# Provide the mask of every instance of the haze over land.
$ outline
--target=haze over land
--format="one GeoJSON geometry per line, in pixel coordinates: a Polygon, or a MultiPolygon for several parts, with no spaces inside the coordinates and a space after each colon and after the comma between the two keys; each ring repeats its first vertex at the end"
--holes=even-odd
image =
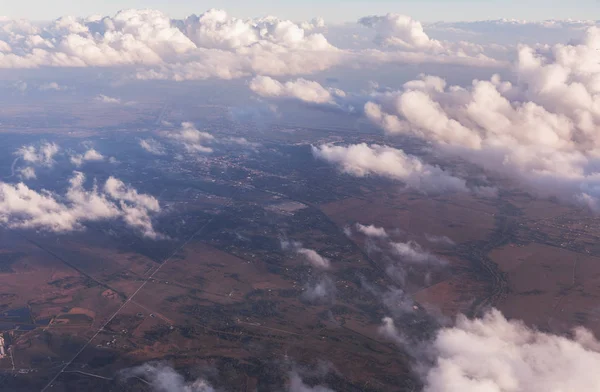
{"type": "Polygon", "coordinates": [[[320,391],[530,392],[598,390],[600,357],[599,259],[600,167],[600,22],[584,20],[521,21],[517,19],[424,23],[401,13],[366,15],[352,23],[330,24],[317,14],[313,20],[295,21],[273,17],[239,18],[235,10],[212,9],[176,19],[159,10],[125,9],[111,16],[63,17],[49,23],[0,17],[0,347],[0,390],[13,391],[227,391],[231,390],[320,391]]]}

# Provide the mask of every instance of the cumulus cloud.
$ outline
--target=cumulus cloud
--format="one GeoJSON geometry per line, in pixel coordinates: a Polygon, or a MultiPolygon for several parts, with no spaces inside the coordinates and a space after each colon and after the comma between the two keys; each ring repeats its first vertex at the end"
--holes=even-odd
{"type": "Polygon", "coordinates": [[[214,392],[215,390],[208,381],[201,378],[189,382],[181,375],[171,367],[164,363],[147,363],[137,367],[126,369],[120,372],[120,376],[124,378],[139,377],[149,382],[153,391],[160,392],[214,392]]]}
{"type": "Polygon", "coordinates": [[[103,155],[93,148],[89,148],[84,154],[79,154],[71,155],[70,159],[71,163],[77,167],[81,166],[86,162],[102,161],[106,158],[103,155]]]}
{"type": "Polygon", "coordinates": [[[405,15],[391,13],[384,16],[370,16],[359,19],[359,23],[367,27],[373,28],[377,33],[376,38],[376,42],[381,45],[388,46],[399,46],[406,49],[426,49],[441,50],[443,47],[439,41],[431,39],[424,31],[421,23],[405,15]]]}
{"type": "Polygon", "coordinates": [[[384,238],[388,238],[388,234],[384,228],[375,226],[373,225],[368,225],[368,226],[357,223],[355,226],[357,231],[363,234],[368,237],[384,238]]]}
{"type": "Polygon", "coordinates": [[[309,264],[318,269],[324,270],[329,269],[331,265],[330,260],[325,257],[321,256],[319,253],[312,249],[305,248],[301,242],[284,239],[280,239],[280,243],[282,250],[287,251],[291,251],[296,253],[302,255],[309,264]]]}
{"type": "Polygon", "coordinates": [[[327,144],[311,147],[314,156],[337,166],[342,172],[359,177],[374,175],[380,176],[404,182],[408,187],[424,191],[438,192],[447,190],[454,191],[468,191],[465,180],[456,177],[438,167],[424,163],[417,157],[405,154],[402,150],[380,145],[363,143],[347,146],[338,146],[327,144]]]}
{"type": "Polygon", "coordinates": [[[347,95],[342,90],[331,88],[326,88],[314,81],[310,81],[305,79],[299,79],[282,83],[274,79],[267,76],[257,76],[250,82],[249,86],[251,90],[262,97],[273,98],[290,98],[297,99],[304,102],[311,103],[322,104],[326,103],[331,104],[335,104],[335,97],[344,97],[347,95]]]}
{"type": "Polygon", "coordinates": [[[108,179],[103,189],[99,189],[96,184],[89,190],[85,189],[85,175],[80,172],[74,172],[69,188],[64,196],[59,196],[49,191],[43,190],[38,192],[21,183],[17,184],[11,184],[0,182],[0,222],[12,228],[37,229],[60,233],[68,232],[83,229],[85,222],[91,222],[115,219],[122,219],[128,227],[134,228],[145,236],[151,238],[157,238],[161,236],[154,231],[151,220],[151,214],[160,212],[158,201],[151,196],[140,194],[134,189],[126,185],[119,180],[112,177],[108,179]]]}
{"type": "Polygon", "coordinates": [[[38,147],[31,145],[23,146],[16,151],[15,155],[24,160],[25,162],[41,166],[52,167],[55,163],[54,156],[60,151],[60,147],[55,143],[49,143],[45,142],[47,143],[43,143],[38,147]]]}
{"type": "Polygon", "coordinates": [[[258,73],[274,75],[309,73],[327,68],[338,61],[337,49],[330,45],[322,34],[310,31],[319,27],[320,22],[300,24],[271,17],[244,20],[229,16],[225,11],[212,9],[200,15],[192,15],[183,20],[174,20],[158,10],[124,10],[111,17],[72,18],[64,17],[44,26],[37,26],[25,21],[11,21],[3,23],[0,33],[0,68],[77,67],[136,66],[142,67],[136,74],[141,79],[202,79],[212,77],[231,78],[258,73]]]}
{"type": "Polygon", "coordinates": [[[504,51],[499,45],[489,46],[463,41],[451,42],[432,39],[425,31],[421,23],[406,15],[391,13],[381,16],[368,16],[360,19],[358,23],[372,29],[376,32],[375,43],[389,51],[379,52],[374,51],[368,52],[371,57],[384,61],[420,62],[442,62],[461,63],[467,65],[490,66],[501,66],[502,62],[490,57],[504,51]]]}
{"type": "Polygon", "coordinates": [[[422,78],[420,82],[408,83],[399,91],[380,95],[365,105],[365,113],[374,122],[390,133],[403,133],[412,134],[435,143],[442,152],[462,156],[486,168],[512,177],[528,185],[533,190],[543,194],[551,194],[567,200],[583,203],[597,209],[598,205],[600,175],[596,169],[600,150],[600,143],[595,133],[600,121],[600,29],[592,27],[581,41],[566,45],[560,44],[536,49],[528,46],[521,46],[514,68],[518,81],[516,85],[503,81],[496,74],[489,80],[475,80],[469,88],[447,86],[438,80],[422,78]]]}
{"type": "Polygon", "coordinates": [[[211,9],[199,15],[192,15],[182,20],[171,19],[161,11],[147,10],[123,10],[112,16],[83,18],[63,17],[44,25],[21,21],[6,20],[0,23],[0,68],[81,67],[128,67],[130,74],[139,79],[174,80],[178,81],[214,78],[229,79],[258,75],[280,76],[289,75],[304,75],[326,70],[337,65],[371,65],[383,62],[436,62],[481,65],[499,65],[482,53],[486,50],[480,45],[464,43],[455,46],[428,38],[420,23],[404,16],[392,15],[362,18],[361,23],[377,29],[380,43],[392,44],[401,50],[383,52],[379,50],[341,50],[330,44],[321,31],[324,25],[322,19],[298,23],[273,17],[241,19],[229,15],[223,10],[211,9]]]}
{"type": "Polygon", "coordinates": [[[303,255],[310,264],[316,268],[321,269],[330,269],[330,260],[322,256],[314,250],[305,248],[300,248],[295,250],[297,253],[303,255]]]}
{"type": "Polygon", "coordinates": [[[139,143],[140,147],[141,147],[148,152],[155,155],[165,155],[166,153],[163,145],[158,141],[152,138],[149,138],[145,139],[139,139],[139,143]]]}
{"type": "Polygon", "coordinates": [[[459,317],[455,326],[439,330],[431,346],[431,351],[437,359],[425,377],[424,392],[451,392],[488,391],[509,392],[584,391],[594,391],[600,384],[600,374],[593,370],[600,366],[600,344],[589,331],[582,329],[575,330],[573,339],[541,332],[532,329],[517,321],[509,321],[497,310],[491,310],[483,318],[470,320],[463,316],[459,317]]]}
{"type": "Polygon", "coordinates": [[[403,261],[410,263],[423,264],[440,265],[447,264],[446,260],[439,258],[423,248],[415,241],[409,241],[405,243],[392,242],[391,245],[394,252],[401,257],[403,261]]]}
{"type": "Polygon", "coordinates": [[[213,142],[216,138],[209,133],[200,131],[190,122],[185,122],[181,124],[181,128],[177,131],[168,133],[167,136],[183,145],[187,152],[192,153],[209,153],[214,152],[212,148],[206,146],[205,144],[213,142]]]}

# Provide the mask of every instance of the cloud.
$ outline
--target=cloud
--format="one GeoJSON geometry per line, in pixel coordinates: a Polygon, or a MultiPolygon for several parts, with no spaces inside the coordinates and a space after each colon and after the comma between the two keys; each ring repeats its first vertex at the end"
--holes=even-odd
{"type": "Polygon", "coordinates": [[[514,67],[518,81],[515,85],[503,81],[496,74],[488,80],[475,80],[470,87],[446,86],[438,81],[422,78],[420,82],[407,83],[402,90],[379,95],[365,105],[365,114],[388,133],[411,134],[432,142],[443,154],[457,155],[481,166],[513,178],[527,185],[529,189],[543,195],[554,195],[568,201],[585,204],[595,209],[599,208],[600,174],[597,170],[600,142],[594,133],[600,123],[600,30],[592,26],[581,41],[536,48],[521,46],[514,67]]]}
{"type": "Polygon", "coordinates": [[[483,318],[470,320],[463,316],[457,318],[456,326],[440,329],[431,345],[431,351],[437,359],[434,365],[426,374],[424,392],[461,392],[478,391],[545,392],[550,390],[563,391],[594,391],[600,384],[600,374],[593,370],[600,366],[600,344],[589,331],[580,328],[575,330],[573,339],[541,332],[532,329],[517,321],[509,321],[497,310],[491,310],[483,318]]]}
{"type": "Polygon", "coordinates": [[[121,103],[121,99],[108,96],[100,94],[94,99],[97,101],[102,103],[111,104],[119,104],[121,103]]]}
{"type": "Polygon", "coordinates": [[[295,249],[297,253],[303,255],[310,264],[316,268],[321,269],[330,269],[330,261],[326,258],[317,253],[315,250],[304,248],[295,249]]]}
{"type": "Polygon", "coordinates": [[[381,145],[361,143],[347,146],[338,146],[327,144],[311,147],[314,156],[337,166],[342,172],[359,177],[375,175],[402,181],[409,187],[419,190],[436,192],[445,191],[467,191],[465,180],[455,177],[438,167],[423,163],[419,158],[406,154],[401,150],[381,145]]]}
{"type": "Polygon", "coordinates": [[[200,378],[190,382],[186,381],[184,377],[178,373],[171,367],[166,364],[165,363],[147,363],[140,366],[123,370],[120,372],[120,376],[126,379],[134,377],[138,377],[148,381],[153,391],[158,392],[215,392],[215,390],[208,381],[200,378]]]}
{"type": "Polygon", "coordinates": [[[359,19],[359,24],[375,29],[377,33],[375,40],[379,44],[385,46],[398,46],[407,49],[413,50],[417,49],[442,50],[443,46],[439,41],[431,39],[424,31],[421,23],[406,15],[394,14],[391,13],[384,16],[370,16],[359,19]]]}
{"type": "Polygon", "coordinates": [[[453,246],[456,244],[453,240],[446,236],[439,236],[427,234],[425,234],[425,237],[428,242],[435,244],[443,245],[448,246],[453,246]]]}
{"type": "Polygon", "coordinates": [[[331,265],[330,260],[322,256],[314,250],[312,249],[305,248],[301,242],[280,238],[281,249],[285,251],[292,251],[303,256],[308,263],[314,267],[318,269],[325,270],[329,269],[331,265]]]}
{"type": "Polygon", "coordinates": [[[419,264],[442,265],[448,262],[447,261],[436,256],[422,248],[416,241],[409,241],[405,243],[392,242],[391,246],[394,252],[401,257],[404,262],[419,264]]]}
{"type": "Polygon", "coordinates": [[[89,148],[84,154],[76,154],[71,156],[70,159],[71,163],[77,167],[82,166],[86,162],[95,162],[102,161],[106,158],[103,155],[93,148],[89,148]]]}
{"type": "Polygon", "coordinates": [[[155,155],[165,155],[166,153],[164,147],[161,143],[156,140],[152,138],[149,138],[145,139],[139,139],[139,143],[142,148],[148,152],[155,155]]]}
{"type": "Polygon", "coordinates": [[[20,177],[27,180],[28,179],[33,179],[37,178],[37,176],[34,168],[32,167],[24,167],[26,168],[19,169],[19,173],[20,177]]]}
{"type": "Polygon", "coordinates": [[[26,162],[40,166],[51,167],[56,163],[54,159],[55,155],[60,151],[60,147],[55,143],[49,143],[45,142],[38,147],[32,146],[34,145],[23,146],[16,151],[15,154],[26,162]]]}
{"type": "Polygon", "coordinates": [[[62,91],[67,89],[66,87],[62,86],[55,82],[48,82],[50,83],[45,83],[40,85],[38,88],[41,91],[62,91]]]}
{"type": "Polygon", "coordinates": [[[183,145],[187,152],[192,153],[209,153],[213,152],[213,149],[204,145],[205,144],[213,142],[216,138],[208,133],[197,130],[192,122],[183,122],[180,129],[174,132],[167,133],[167,136],[183,145]]]}
{"type": "Polygon", "coordinates": [[[316,82],[303,79],[298,79],[293,81],[289,81],[285,83],[281,83],[274,79],[267,76],[257,76],[250,82],[249,86],[251,90],[262,97],[273,98],[290,98],[297,99],[303,102],[321,104],[327,103],[330,104],[335,104],[335,97],[345,97],[346,93],[341,90],[332,88],[325,88],[316,82]]]}
{"type": "Polygon", "coordinates": [[[297,23],[272,17],[241,19],[228,15],[224,10],[212,9],[198,15],[191,15],[182,20],[172,19],[160,11],[148,9],[138,10],[122,10],[113,16],[83,18],[63,17],[45,25],[22,21],[8,20],[0,23],[0,68],[17,69],[51,67],[113,67],[126,70],[129,76],[144,80],[198,80],[212,78],[230,79],[259,75],[277,76],[313,74],[339,65],[366,66],[371,67],[382,62],[418,63],[427,62],[465,64],[476,66],[497,66],[501,63],[485,55],[487,49],[481,45],[465,43],[453,44],[430,39],[419,22],[404,16],[392,15],[362,18],[361,23],[377,29],[379,41],[400,50],[389,51],[375,50],[342,50],[332,45],[322,33],[324,22],[320,19],[297,23]]]}
{"type": "Polygon", "coordinates": [[[317,278],[317,280],[306,285],[305,290],[302,295],[303,298],[311,302],[322,303],[324,302],[329,303],[334,302],[337,290],[335,284],[331,278],[327,275],[322,275],[321,277],[317,278]]]}
{"type": "Polygon", "coordinates": [[[122,219],[128,227],[134,228],[145,236],[151,238],[160,238],[159,234],[154,231],[150,215],[161,211],[158,201],[151,196],[140,194],[134,189],[127,186],[119,180],[112,177],[108,179],[103,190],[99,189],[95,183],[91,190],[84,189],[85,178],[84,174],[80,172],[75,172],[69,181],[70,185],[65,195],[61,197],[49,191],[43,190],[39,192],[32,189],[23,183],[11,184],[0,182],[0,222],[12,228],[36,229],[59,233],[74,231],[83,229],[85,222],[91,222],[118,219],[122,219]]]}
{"type": "Polygon", "coordinates": [[[355,226],[357,231],[363,234],[368,237],[383,238],[388,238],[388,234],[384,228],[371,225],[366,226],[359,223],[358,222],[355,226]]]}
{"type": "Polygon", "coordinates": [[[289,387],[288,392],[333,392],[333,390],[323,386],[317,385],[312,387],[304,383],[302,378],[297,371],[293,371],[289,373],[289,387]]]}
{"type": "Polygon", "coordinates": [[[372,57],[384,62],[436,62],[459,63],[476,66],[502,66],[504,63],[488,56],[506,52],[500,45],[483,45],[464,41],[452,42],[433,39],[426,33],[421,23],[406,15],[390,13],[382,16],[369,16],[359,19],[358,23],[372,29],[376,32],[375,43],[386,50],[385,52],[367,51],[372,57]]]}
{"type": "Polygon", "coordinates": [[[384,317],[382,320],[382,325],[379,327],[378,332],[387,339],[395,343],[400,346],[407,344],[407,339],[397,328],[394,321],[391,317],[384,317]]]}

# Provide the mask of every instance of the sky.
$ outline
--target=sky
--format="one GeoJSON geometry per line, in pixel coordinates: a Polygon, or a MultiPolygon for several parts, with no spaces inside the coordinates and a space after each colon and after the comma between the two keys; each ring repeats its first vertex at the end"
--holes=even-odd
{"type": "Polygon", "coordinates": [[[406,14],[425,22],[479,20],[506,18],[533,20],[574,18],[572,19],[600,19],[600,8],[597,0],[577,0],[571,1],[543,0],[411,0],[400,1],[388,0],[306,0],[301,2],[258,0],[250,2],[242,0],[110,0],[75,0],[23,0],[15,2],[4,0],[0,2],[0,15],[13,18],[24,18],[32,20],[51,20],[65,15],[84,16],[97,14],[110,16],[119,10],[127,8],[152,8],[161,10],[173,17],[180,18],[194,13],[198,14],[210,8],[221,8],[238,17],[252,17],[270,14],[295,20],[305,19],[320,16],[330,23],[339,23],[353,21],[366,15],[394,12],[406,14]]]}

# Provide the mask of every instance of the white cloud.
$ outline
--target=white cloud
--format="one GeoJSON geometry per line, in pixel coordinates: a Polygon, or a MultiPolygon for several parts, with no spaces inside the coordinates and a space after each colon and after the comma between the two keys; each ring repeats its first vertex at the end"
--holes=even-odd
{"type": "Polygon", "coordinates": [[[383,52],[367,51],[373,57],[386,62],[392,61],[397,62],[437,62],[460,63],[465,65],[486,66],[500,66],[504,63],[488,56],[506,52],[499,45],[489,46],[464,41],[452,42],[433,39],[426,33],[421,23],[406,15],[390,13],[382,16],[368,16],[360,19],[359,24],[376,30],[375,43],[388,50],[383,52]]]}
{"type": "Polygon", "coordinates": [[[293,98],[304,102],[320,104],[328,103],[335,104],[335,97],[345,97],[345,93],[339,89],[325,88],[316,82],[303,79],[298,79],[293,81],[289,81],[285,83],[281,83],[274,79],[266,76],[257,76],[251,81],[249,86],[251,90],[262,97],[275,98],[293,98]]]}
{"type": "Polygon", "coordinates": [[[179,130],[167,133],[167,136],[175,140],[183,145],[187,152],[192,153],[209,153],[214,152],[212,148],[205,146],[205,144],[215,142],[215,137],[209,133],[200,131],[196,129],[193,123],[189,122],[183,122],[179,130]]]}
{"type": "Polygon", "coordinates": [[[581,41],[567,45],[561,44],[537,48],[523,46],[519,49],[518,58],[514,66],[518,81],[516,85],[503,81],[496,75],[487,81],[474,81],[471,87],[446,86],[438,82],[434,85],[424,79],[419,82],[407,83],[402,90],[377,96],[365,106],[365,114],[389,133],[407,133],[434,142],[443,153],[460,155],[484,167],[520,180],[538,193],[554,195],[570,201],[588,204],[593,208],[599,208],[600,174],[596,169],[600,152],[600,140],[595,136],[600,120],[600,29],[592,27],[581,41]]]}
{"type": "Polygon", "coordinates": [[[306,285],[305,290],[302,295],[303,298],[311,302],[326,302],[330,303],[335,300],[336,292],[337,292],[335,284],[331,278],[327,275],[323,275],[314,282],[310,283],[306,285]]]}
{"type": "Polygon", "coordinates": [[[102,161],[106,158],[103,155],[93,148],[89,148],[84,154],[79,154],[71,155],[70,159],[71,163],[77,167],[79,167],[86,162],[95,162],[102,161]]]}
{"type": "Polygon", "coordinates": [[[48,82],[50,83],[45,83],[40,85],[38,88],[41,91],[61,91],[66,90],[66,87],[62,86],[55,82],[48,82]]]}
{"type": "Polygon", "coordinates": [[[456,244],[453,240],[446,236],[439,236],[427,234],[425,234],[425,237],[428,242],[435,244],[443,245],[448,246],[453,246],[456,244]]]}
{"type": "Polygon", "coordinates": [[[454,45],[429,38],[424,32],[420,23],[407,17],[396,15],[363,18],[361,22],[377,28],[381,42],[399,44],[401,50],[392,51],[370,50],[341,50],[330,44],[321,31],[325,25],[322,19],[298,23],[273,17],[240,19],[231,16],[222,10],[211,9],[200,15],[192,15],[182,20],[171,19],[161,11],[147,10],[123,10],[113,16],[86,18],[64,17],[45,25],[35,25],[26,21],[3,21],[0,27],[0,68],[81,67],[125,67],[132,76],[141,79],[185,80],[215,78],[229,79],[258,75],[280,76],[289,75],[304,75],[326,70],[337,65],[370,67],[385,62],[435,62],[477,65],[496,65],[500,63],[483,55],[486,49],[480,45],[464,43],[454,45]]]}
{"type": "Polygon", "coordinates": [[[164,147],[161,143],[156,140],[152,138],[148,138],[146,139],[140,139],[139,142],[140,146],[145,150],[150,153],[156,155],[165,155],[165,151],[164,147]]]}
{"type": "Polygon", "coordinates": [[[317,253],[315,250],[304,248],[300,248],[295,251],[299,254],[303,255],[310,264],[316,268],[321,269],[330,269],[330,261],[326,258],[317,253]]]}
{"type": "Polygon", "coordinates": [[[393,319],[389,317],[384,317],[382,321],[382,325],[379,327],[378,332],[387,339],[401,346],[405,345],[407,342],[406,338],[396,327],[393,319]]]}
{"type": "Polygon", "coordinates": [[[304,383],[303,380],[296,370],[289,373],[289,387],[288,392],[333,392],[333,390],[323,386],[318,385],[312,387],[304,383]]]}
{"type": "Polygon", "coordinates": [[[144,235],[151,238],[161,237],[153,230],[150,214],[160,212],[160,207],[157,200],[150,196],[138,194],[135,190],[127,186],[120,181],[111,177],[107,180],[104,191],[99,190],[96,185],[90,190],[84,189],[85,177],[81,172],[74,172],[69,188],[63,197],[59,197],[51,192],[44,190],[38,192],[21,183],[17,184],[11,184],[0,182],[0,222],[13,228],[37,229],[60,233],[83,229],[84,222],[90,222],[121,218],[127,225],[139,231],[144,235]]]}
{"type": "Polygon", "coordinates": [[[391,245],[394,252],[401,257],[403,261],[411,263],[421,264],[442,265],[447,263],[446,260],[439,258],[428,251],[422,248],[419,244],[414,241],[409,241],[405,243],[400,243],[392,242],[391,245]]]}
{"type": "Polygon", "coordinates": [[[34,145],[23,146],[16,151],[15,154],[26,162],[40,166],[51,167],[55,164],[54,156],[60,151],[60,147],[55,143],[49,143],[45,142],[38,147],[32,146],[34,145]]]}
{"type": "Polygon", "coordinates": [[[186,381],[184,377],[177,372],[171,367],[163,363],[147,363],[137,367],[126,369],[120,372],[121,377],[128,378],[135,377],[139,377],[149,382],[153,391],[160,392],[215,392],[215,389],[205,379],[199,378],[190,382],[186,381]]]}
{"type": "Polygon", "coordinates": [[[359,19],[359,23],[365,26],[372,28],[377,32],[376,39],[377,43],[384,46],[398,46],[407,49],[413,50],[417,49],[442,50],[443,46],[439,41],[431,39],[424,31],[421,23],[406,15],[394,14],[391,13],[384,16],[370,16],[359,19]]]}
{"type": "Polygon", "coordinates": [[[377,227],[373,225],[368,225],[368,226],[357,223],[355,226],[357,230],[358,231],[368,237],[384,238],[388,238],[388,234],[385,229],[381,227],[377,227]]]}
{"type": "Polygon", "coordinates": [[[431,351],[437,358],[435,365],[428,371],[425,381],[424,392],[479,392],[483,391],[512,392],[595,391],[600,383],[600,373],[594,370],[600,366],[600,343],[588,331],[581,329],[575,330],[574,339],[545,333],[534,330],[517,321],[508,321],[498,310],[492,310],[480,319],[470,320],[463,316],[459,317],[454,327],[444,328],[439,331],[431,346],[431,351]]]}
{"type": "Polygon", "coordinates": [[[121,103],[121,99],[100,94],[94,99],[97,101],[102,103],[111,104],[119,104],[121,103]]]}
{"type": "Polygon", "coordinates": [[[24,167],[26,168],[19,169],[19,171],[20,177],[27,180],[28,179],[33,179],[37,178],[37,176],[34,168],[32,167],[24,167]]]}
{"type": "Polygon", "coordinates": [[[401,150],[386,146],[361,144],[345,146],[324,145],[312,147],[313,155],[317,158],[324,160],[339,167],[342,172],[360,177],[375,175],[402,181],[409,187],[424,191],[432,191],[436,192],[448,190],[455,191],[467,191],[465,180],[455,177],[438,167],[423,163],[419,158],[406,154],[401,150]]]}

